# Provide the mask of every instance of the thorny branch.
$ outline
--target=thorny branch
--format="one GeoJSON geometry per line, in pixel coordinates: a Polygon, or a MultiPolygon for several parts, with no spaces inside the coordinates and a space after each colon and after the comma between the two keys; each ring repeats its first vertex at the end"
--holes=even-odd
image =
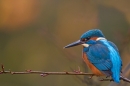
{"type": "MultiPolygon", "coordinates": [[[[1,69],[0,74],[13,74],[11,75],[20,74],[39,74],[43,77],[50,75],[85,75],[90,76],[89,80],[90,79],[94,76],[97,76],[95,74],[91,73],[85,73],[80,71],[80,67],[78,67],[78,70],[74,70],[73,72],[66,72],[68,71],[62,72],[50,72],[38,71],[26,70],[21,72],[21,71],[14,72],[10,70],[8,71],[5,70],[3,65],[1,65],[1,69]]],[[[114,81],[111,79],[102,79],[99,81],[114,81]]]]}
{"type": "Polygon", "coordinates": [[[13,74],[11,75],[18,74],[39,74],[44,77],[44,76],[51,75],[85,75],[94,76],[94,74],[90,73],[85,73],[78,71],[74,70],[74,72],[65,72],[67,71],[63,72],[50,72],[38,71],[26,70],[22,72],[18,71],[20,72],[17,71],[17,72],[10,71],[12,70],[7,71],[5,70],[3,65],[1,65],[1,69],[0,74],[13,74]]]}

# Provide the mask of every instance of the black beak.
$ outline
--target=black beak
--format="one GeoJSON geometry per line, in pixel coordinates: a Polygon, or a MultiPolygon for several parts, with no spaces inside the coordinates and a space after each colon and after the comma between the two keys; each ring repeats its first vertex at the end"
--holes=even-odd
{"type": "Polygon", "coordinates": [[[72,43],[64,47],[64,48],[68,48],[73,47],[84,43],[80,40],[77,41],[72,43]]]}

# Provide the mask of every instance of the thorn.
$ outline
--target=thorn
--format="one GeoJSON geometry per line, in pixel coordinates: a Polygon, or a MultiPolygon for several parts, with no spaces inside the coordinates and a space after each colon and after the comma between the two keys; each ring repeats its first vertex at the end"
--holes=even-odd
{"type": "Polygon", "coordinates": [[[30,72],[29,73],[33,70],[26,70],[26,72],[30,72]]]}
{"type": "Polygon", "coordinates": [[[15,72],[11,72],[12,76],[14,73],[15,72]]]}
{"type": "Polygon", "coordinates": [[[40,76],[44,77],[50,75],[48,74],[40,74],[40,76]]]}
{"type": "Polygon", "coordinates": [[[66,74],[69,74],[67,71],[66,74]]]}
{"type": "Polygon", "coordinates": [[[80,71],[80,67],[78,65],[78,71],[80,71]]]}
{"type": "Polygon", "coordinates": [[[79,66],[78,65],[78,70],[74,70],[75,73],[82,73],[79,66]]]}
{"type": "Polygon", "coordinates": [[[3,74],[5,72],[3,64],[1,66],[3,74]]]}
{"type": "Polygon", "coordinates": [[[67,74],[70,74],[65,70],[63,71],[67,74]]]}
{"type": "Polygon", "coordinates": [[[13,75],[15,73],[13,72],[9,69],[10,74],[13,75]]]}
{"type": "Polygon", "coordinates": [[[91,79],[93,79],[91,78],[95,75],[92,75],[88,78],[91,79]]]}

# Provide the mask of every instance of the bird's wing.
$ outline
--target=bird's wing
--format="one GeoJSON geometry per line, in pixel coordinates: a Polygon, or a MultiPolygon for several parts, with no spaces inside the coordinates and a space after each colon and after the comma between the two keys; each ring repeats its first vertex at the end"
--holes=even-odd
{"type": "Polygon", "coordinates": [[[101,40],[103,41],[99,41],[101,42],[90,46],[88,52],[86,52],[87,55],[90,62],[97,68],[101,71],[110,71],[115,82],[119,82],[120,73],[121,69],[122,62],[118,51],[113,47],[115,46],[113,46],[106,40],[101,40]]]}
{"type": "Polygon", "coordinates": [[[112,67],[112,61],[111,63],[109,52],[110,52],[107,47],[101,44],[94,44],[96,45],[91,45],[89,48],[88,52],[86,52],[87,55],[90,62],[97,68],[101,71],[107,71],[111,69],[112,67]]]}
{"type": "Polygon", "coordinates": [[[107,42],[118,52],[119,51],[117,47],[113,42],[109,41],[107,42]]]}
{"type": "MultiPolygon", "coordinates": [[[[113,42],[109,41],[108,42],[118,53],[119,51],[117,47],[113,42]]],[[[122,65],[122,59],[121,61],[121,67],[122,65]]]]}

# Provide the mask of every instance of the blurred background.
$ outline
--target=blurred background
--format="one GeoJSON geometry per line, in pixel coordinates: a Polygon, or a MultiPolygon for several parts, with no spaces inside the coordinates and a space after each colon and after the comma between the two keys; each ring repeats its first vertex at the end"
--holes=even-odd
{"type": "MultiPolygon", "coordinates": [[[[130,66],[129,62],[130,56],[130,0],[71,0],[0,0],[0,64],[3,64],[5,66],[5,70],[19,71],[23,71],[27,69],[35,70],[48,71],[52,72],[55,71],[73,71],[74,69],[78,69],[78,65],[83,72],[91,72],[86,66],[83,61],[81,57],[81,52],[82,46],[80,46],[68,49],[63,49],[64,46],[74,41],[78,40],[82,33],[90,29],[97,28],[101,29],[105,35],[107,39],[112,41],[118,46],[123,61],[123,65],[124,75],[130,78],[130,66]]],[[[118,85],[112,82],[100,82],[98,78],[94,76],[92,80],[88,79],[88,76],[67,76],[57,75],[44,77],[44,78],[39,75],[13,75],[2,74],[0,77],[0,85],[3,86],[117,86],[124,86],[122,85],[128,86],[128,84],[122,81],[118,85]]]]}

